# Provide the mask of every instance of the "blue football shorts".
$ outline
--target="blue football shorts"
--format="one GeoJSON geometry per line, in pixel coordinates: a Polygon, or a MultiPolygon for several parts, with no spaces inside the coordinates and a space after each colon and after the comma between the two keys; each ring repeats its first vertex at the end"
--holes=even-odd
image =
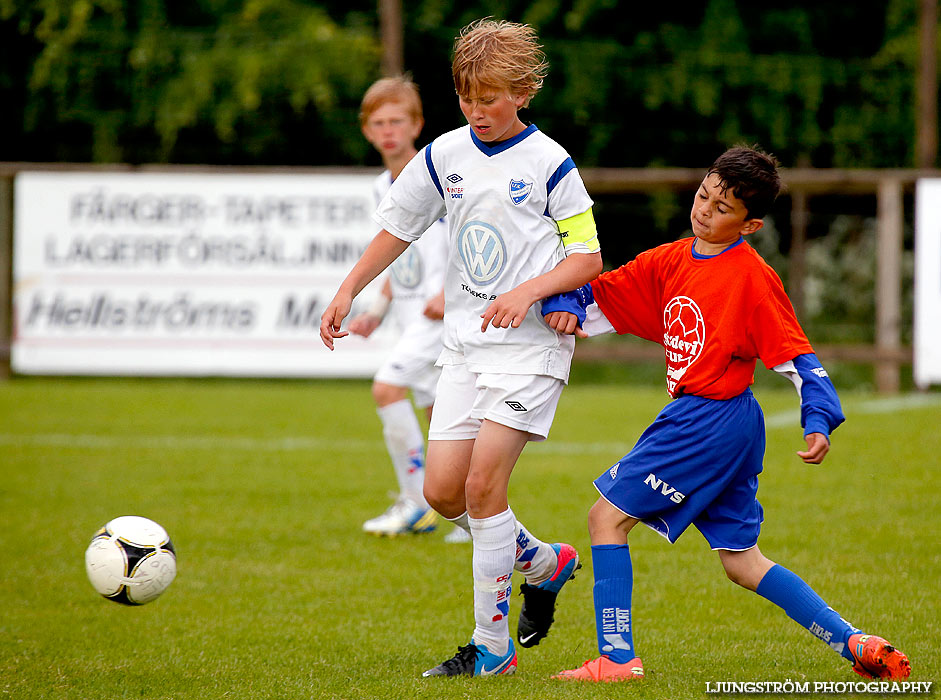
{"type": "Polygon", "coordinates": [[[622,512],[641,521],[673,542],[693,523],[714,549],[744,551],[756,545],[763,517],[763,510],[756,497],[765,448],[764,418],[760,407],[750,388],[729,401],[690,396],[678,397],[664,408],[629,453],[593,482],[602,497],[622,512]]]}

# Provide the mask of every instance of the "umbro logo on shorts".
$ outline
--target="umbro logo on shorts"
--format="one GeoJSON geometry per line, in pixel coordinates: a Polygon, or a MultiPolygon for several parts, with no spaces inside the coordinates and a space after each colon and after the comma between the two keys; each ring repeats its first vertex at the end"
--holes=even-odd
{"type": "Polygon", "coordinates": [[[505,404],[515,411],[520,412],[526,412],[528,409],[520,403],[516,401],[505,401],[505,404]]]}
{"type": "Polygon", "coordinates": [[[462,177],[456,173],[452,173],[445,178],[451,183],[455,184],[462,181],[462,177]]]}

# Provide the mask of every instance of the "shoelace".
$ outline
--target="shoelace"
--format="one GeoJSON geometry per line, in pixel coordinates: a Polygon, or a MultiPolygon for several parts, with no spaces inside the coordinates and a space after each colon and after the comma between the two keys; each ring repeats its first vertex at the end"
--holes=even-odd
{"type": "Polygon", "coordinates": [[[458,652],[454,657],[443,662],[442,666],[450,671],[464,672],[467,668],[469,664],[475,662],[477,658],[484,654],[473,643],[462,647],[458,647],[458,652]]]}

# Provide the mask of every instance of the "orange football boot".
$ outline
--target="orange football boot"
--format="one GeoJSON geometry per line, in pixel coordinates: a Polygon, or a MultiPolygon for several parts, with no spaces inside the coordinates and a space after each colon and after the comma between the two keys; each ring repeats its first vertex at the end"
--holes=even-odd
{"type": "Polygon", "coordinates": [[[853,670],[858,674],[866,678],[893,679],[903,679],[909,677],[911,669],[908,657],[881,637],[857,633],[850,636],[848,643],[851,653],[855,660],[853,670]]]}
{"type": "Polygon", "coordinates": [[[636,657],[625,663],[618,663],[611,661],[607,656],[603,655],[595,659],[587,661],[578,669],[565,670],[551,677],[555,679],[600,682],[611,682],[641,679],[645,676],[641,659],[636,657]]]}

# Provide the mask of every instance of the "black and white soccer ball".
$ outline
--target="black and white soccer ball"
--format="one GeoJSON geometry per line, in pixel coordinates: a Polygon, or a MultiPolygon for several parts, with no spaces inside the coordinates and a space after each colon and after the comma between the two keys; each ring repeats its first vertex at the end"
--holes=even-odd
{"type": "Polygon", "coordinates": [[[110,521],[95,534],[85,553],[86,571],[90,581],[95,590],[107,599],[126,605],[141,605],[153,601],[167,589],[176,576],[176,559],[175,550],[165,529],[154,521],[138,516],[121,516],[110,521]]]}

